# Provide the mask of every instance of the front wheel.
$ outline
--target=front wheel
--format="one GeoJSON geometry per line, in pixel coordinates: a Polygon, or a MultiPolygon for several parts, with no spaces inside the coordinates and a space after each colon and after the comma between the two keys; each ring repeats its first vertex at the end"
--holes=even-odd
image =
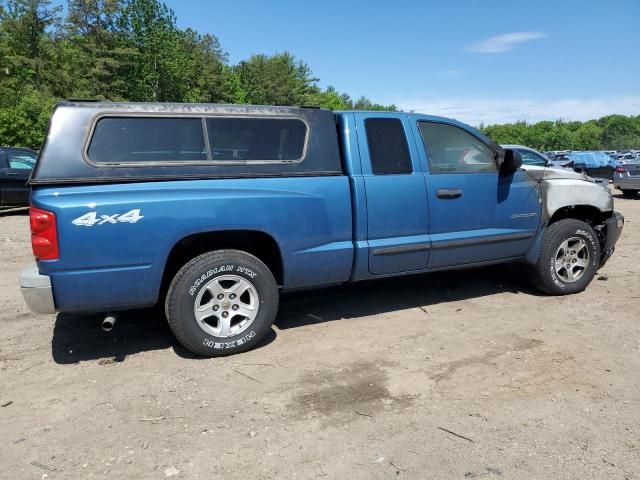
{"type": "Polygon", "coordinates": [[[203,254],[190,261],[175,276],[168,290],[165,309],[169,325],[179,342],[193,353],[207,357],[223,356],[248,350],[257,344],[269,331],[277,313],[279,295],[276,281],[268,268],[257,258],[245,252],[234,250],[221,250],[203,254]]]}
{"type": "Polygon", "coordinates": [[[543,245],[538,261],[531,271],[531,277],[535,286],[544,292],[554,295],[563,295],[576,293],[582,291],[592,280],[598,268],[601,254],[600,245],[595,232],[589,224],[575,219],[565,219],[557,222],[548,227],[544,235],[543,245]]]}

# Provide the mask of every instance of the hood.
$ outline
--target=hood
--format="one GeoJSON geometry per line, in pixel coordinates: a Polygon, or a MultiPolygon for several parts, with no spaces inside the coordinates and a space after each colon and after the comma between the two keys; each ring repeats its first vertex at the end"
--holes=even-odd
{"type": "Polygon", "coordinates": [[[581,180],[592,183],[596,183],[592,179],[584,174],[576,172],[573,170],[567,168],[557,167],[543,167],[528,165],[522,165],[522,169],[526,171],[528,175],[538,181],[543,180],[569,179],[576,180],[581,180]]]}

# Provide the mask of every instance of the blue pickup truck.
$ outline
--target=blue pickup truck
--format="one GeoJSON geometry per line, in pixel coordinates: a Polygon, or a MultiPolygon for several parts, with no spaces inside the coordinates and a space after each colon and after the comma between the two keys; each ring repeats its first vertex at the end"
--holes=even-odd
{"type": "Polygon", "coordinates": [[[407,113],[333,111],[309,108],[188,104],[66,103],[57,106],[30,182],[32,244],[37,263],[21,272],[22,293],[34,312],[99,312],[114,317],[114,312],[163,304],[171,330],[185,347],[200,355],[213,357],[251,349],[270,329],[276,316],[280,291],[417,273],[517,261],[528,265],[534,284],[551,295],[581,292],[613,251],[625,220],[613,208],[612,196],[586,176],[570,171],[525,165],[517,150],[503,149],[475,129],[450,119],[407,113]]]}

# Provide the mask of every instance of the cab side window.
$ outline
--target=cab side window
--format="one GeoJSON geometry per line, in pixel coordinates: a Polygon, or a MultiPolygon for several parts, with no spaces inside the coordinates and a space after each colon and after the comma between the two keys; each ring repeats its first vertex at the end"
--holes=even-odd
{"type": "Polygon", "coordinates": [[[484,173],[497,171],[493,151],[479,139],[462,129],[452,125],[422,121],[418,125],[428,156],[430,170],[431,174],[454,173],[484,173]]]}
{"type": "Polygon", "coordinates": [[[402,123],[399,119],[393,118],[367,118],[365,122],[366,133],[373,173],[376,175],[399,174],[409,174],[413,171],[406,137],[402,123]]]}

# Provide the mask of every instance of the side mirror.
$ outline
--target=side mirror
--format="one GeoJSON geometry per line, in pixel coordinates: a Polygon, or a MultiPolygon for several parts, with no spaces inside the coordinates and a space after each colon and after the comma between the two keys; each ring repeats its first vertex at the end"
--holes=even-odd
{"type": "Polygon", "coordinates": [[[505,158],[505,150],[501,148],[495,151],[494,160],[496,164],[497,170],[500,171],[505,158]]]}
{"type": "Polygon", "coordinates": [[[504,159],[501,164],[499,168],[501,172],[507,174],[511,174],[518,170],[522,166],[523,162],[522,156],[520,152],[514,149],[505,149],[504,152],[504,159]]]}

